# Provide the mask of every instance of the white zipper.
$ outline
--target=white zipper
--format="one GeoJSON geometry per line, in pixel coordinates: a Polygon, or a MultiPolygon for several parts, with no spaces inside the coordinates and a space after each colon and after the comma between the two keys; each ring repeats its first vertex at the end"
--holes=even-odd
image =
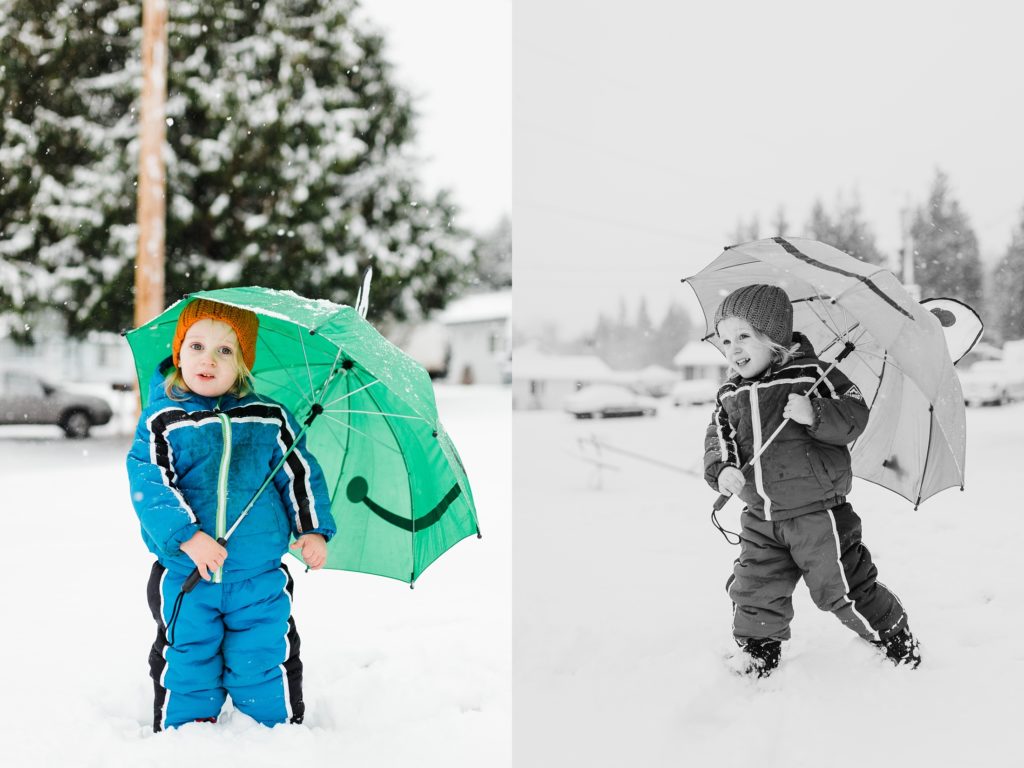
{"type": "MultiPolygon", "coordinates": [[[[752,382],[750,391],[751,414],[753,433],[753,448],[755,457],[760,452],[762,440],[761,421],[760,416],[756,382],[752,382]]],[[[760,456],[754,460],[754,478],[757,491],[764,501],[763,507],[766,521],[771,521],[771,502],[764,490],[760,456]]]]}
{"type": "MultiPolygon", "coordinates": [[[[226,523],[227,507],[228,473],[231,457],[231,429],[229,417],[224,413],[218,411],[216,415],[221,422],[223,443],[222,454],[218,476],[217,491],[217,505],[215,529],[216,534],[215,538],[219,539],[225,536],[227,527],[226,523]]],[[[213,583],[221,583],[224,569],[220,567],[213,574],[213,583]]]]}

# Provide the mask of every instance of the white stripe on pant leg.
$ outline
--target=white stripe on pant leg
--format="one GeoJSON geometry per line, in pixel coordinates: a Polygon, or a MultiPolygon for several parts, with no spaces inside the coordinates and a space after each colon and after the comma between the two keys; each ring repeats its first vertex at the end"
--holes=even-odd
{"type": "Polygon", "coordinates": [[[732,603],[732,613],[733,617],[732,626],[733,635],[735,638],[736,630],[736,621],[737,603],[735,599],[732,595],[732,588],[737,579],[735,572],[735,567],[738,562],[738,560],[734,562],[734,572],[730,579],[727,582],[727,595],[729,596],[732,603]]]}
{"type": "MultiPolygon", "coordinates": [[[[165,643],[162,652],[165,664],[160,677],[159,683],[165,692],[163,705],[161,710],[160,725],[161,730],[165,730],[166,720],[166,716],[169,700],[171,693],[166,687],[164,683],[168,669],[169,663],[167,659],[167,650],[170,646],[165,643]]],[[[159,612],[161,619],[164,623],[164,633],[166,641],[166,622],[164,610],[164,582],[170,571],[166,567],[161,577],[159,588],[160,601],[159,612]]]]}
{"type": "Polygon", "coordinates": [[[850,608],[853,613],[862,623],[872,637],[876,640],[880,639],[878,634],[857,610],[853,601],[850,597],[850,589],[841,560],[841,546],[836,521],[832,509],[827,509],[830,520],[836,549],[836,560],[839,572],[842,580],[844,591],[844,596],[848,601],[850,608]]]}
{"type": "Polygon", "coordinates": [[[288,618],[285,622],[285,632],[284,636],[285,648],[284,660],[279,666],[282,676],[284,703],[286,711],[286,723],[292,721],[293,713],[291,704],[290,687],[287,672],[284,664],[290,657],[290,642],[288,637],[290,626],[290,621],[292,609],[292,599],[287,590],[289,576],[282,568],[280,571],[285,578],[283,589],[289,603],[288,618]]]}

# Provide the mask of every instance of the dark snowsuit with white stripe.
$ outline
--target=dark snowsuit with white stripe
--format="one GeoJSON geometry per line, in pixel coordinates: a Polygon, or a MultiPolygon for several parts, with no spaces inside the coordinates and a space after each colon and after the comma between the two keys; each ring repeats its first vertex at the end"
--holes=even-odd
{"type": "Polygon", "coordinates": [[[181,401],[168,398],[160,374],[153,376],[149,406],[142,412],[127,463],[131,494],[146,545],[157,558],[149,578],[148,600],[159,629],[149,657],[155,692],[154,730],[158,730],[218,715],[229,693],[235,706],[261,723],[300,722],[304,713],[299,640],[291,614],[292,580],[282,560],[291,536],[317,532],[329,540],[336,530],[323,473],[302,439],[227,543],[228,556],[220,574],[209,582],[202,581],[184,597],[173,630],[173,646],[168,645],[167,626],[180,587],[195,565],[179,547],[199,529],[215,538],[232,525],[300,431],[293,417],[279,404],[257,396],[209,398],[190,393],[181,401]]]}
{"type": "MultiPolygon", "coordinates": [[[[810,427],[790,421],[754,464],[740,497],[746,504],[741,516],[741,550],[726,588],[734,605],[734,635],[739,639],[756,638],[789,639],[793,611],[791,598],[797,582],[802,575],[817,607],[834,613],[845,625],[869,641],[887,638],[905,628],[908,619],[896,596],[877,581],[877,571],[861,538],[861,521],[845,498],[853,483],[849,446],[867,426],[869,410],[859,390],[836,368],[810,394],[815,419],[810,427]]],[[[705,480],[717,490],[719,473],[727,466],[742,467],[783,422],[782,414],[791,393],[805,395],[827,366],[816,357],[810,343],[800,333],[793,336],[801,346],[799,355],[783,366],[772,365],[756,379],[730,378],[718,391],[716,407],[705,437],[705,480]]]]}

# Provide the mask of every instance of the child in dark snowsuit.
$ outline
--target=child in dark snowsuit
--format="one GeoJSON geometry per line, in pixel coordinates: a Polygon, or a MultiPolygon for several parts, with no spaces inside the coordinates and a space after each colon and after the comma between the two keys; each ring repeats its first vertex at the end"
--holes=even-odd
{"type": "Polygon", "coordinates": [[[715,313],[715,327],[731,366],[738,372],[720,388],[705,439],[705,479],[715,490],[739,496],[746,504],[741,517],[741,550],[726,588],[734,605],[733,635],[744,654],[746,673],[768,676],[779,662],[782,640],[789,640],[793,590],[802,575],[818,608],[833,612],[847,627],[885,651],[895,663],[920,664],[918,645],[908,629],[906,613],[896,596],[877,580],[877,571],[861,538],[861,521],[845,498],[853,485],[849,445],[865,430],[870,412],[859,390],[835,367],[813,391],[808,391],[826,369],[805,337],[793,331],[793,307],[784,290],[772,285],[749,285],[728,295],[715,313]],[[749,470],[749,478],[740,470],[785,419],[791,420],[749,470]]]}
{"type": "Polygon", "coordinates": [[[194,721],[215,721],[229,693],[236,708],[266,725],[302,721],[304,711],[299,640],[291,614],[293,580],[282,560],[291,534],[308,567],[321,568],[326,558],[326,541],[336,532],[322,471],[301,440],[224,548],[218,542],[294,441],[299,427],[283,406],[248,392],[259,321],[254,312],[198,298],[187,305],[179,317],[170,358],[152,380],[150,402],[141,415],[127,462],[131,493],[146,545],[156,557],[149,580],[148,600],[159,630],[149,656],[155,692],[154,731],[194,721]],[[173,645],[168,644],[168,627],[180,586],[196,567],[204,580],[183,597],[171,633],[173,645]]]}

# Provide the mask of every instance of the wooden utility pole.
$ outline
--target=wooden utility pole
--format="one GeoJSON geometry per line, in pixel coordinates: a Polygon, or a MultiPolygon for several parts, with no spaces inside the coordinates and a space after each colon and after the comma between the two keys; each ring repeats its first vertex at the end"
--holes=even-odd
{"type": "Polygon", "coordinates": [[[906,290],[915,301],[920,301],[921,295],[920,287],[915,283],[914,264],[914,242],[911,234],[913,214],[909,199],[901,214],[902,254],[902,281],[906,290]]]}
{"type": "Polygon", "coordinates": [[[137,205],[137,218],[139,234],[135,276],[135,327],[140,326],[163,311],[165,298],[164,262],[166,207],[166,179],[162,153],[166,135],[166,91],[168,64],[167,20],[168,14],[167,0],[143,0],[143,31],[142,54],[143,80],[140,121],[140,148],[137,205]]]}

